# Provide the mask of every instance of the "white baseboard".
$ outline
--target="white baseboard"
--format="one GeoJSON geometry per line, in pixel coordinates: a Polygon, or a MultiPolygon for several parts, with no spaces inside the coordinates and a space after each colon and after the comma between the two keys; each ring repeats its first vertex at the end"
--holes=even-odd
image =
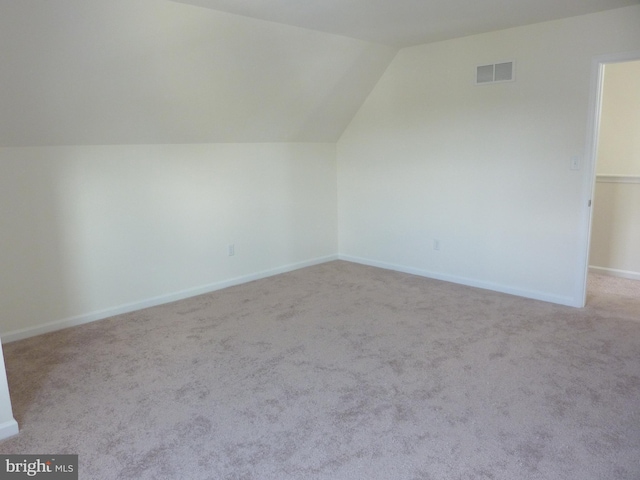
{"type": "Polygon", "coordinates": [[[18,423],[13,419],[9,421],[0,424],[0,441],[14,436],[18,434],[19,430],[18,423]]]}
{"type": "Polygon", "coordinates": [[[594,273],[616,277],[629,279],[636,280],[640,280],[640,273],[638,272],[615,269],[603,267],[593,266],[589,265],[589,273],[594,273]]]}
{"type": "Polygon", "coordinates": [[[38,335],[88,323],[106,318],[168,303],[208,293],[241,284],[315,265],[324,263],[338,259],[338,255],[328,255],[330,256],[319,257],[309,260],[241,276],[218,282],[177,292],[126,304],[102,310],[55,321],[33,327],[8,332],[2,335],[2,343],[8,343],[38,335]]]}
{"type": "Polygon", "coordinates": [[[562,296],[536,291],[516,288],[500,284],[435,272],[423,270],[405,266],[345,255],[339,255],[339,259],[352,262],[424,277],[498,292],[563,305],[575,307],[583,307],[577,303],[576,298],[562,296]]]}

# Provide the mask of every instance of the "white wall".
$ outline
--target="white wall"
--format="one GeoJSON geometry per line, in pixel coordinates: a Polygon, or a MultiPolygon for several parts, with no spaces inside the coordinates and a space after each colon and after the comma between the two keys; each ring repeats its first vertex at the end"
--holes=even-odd
{"type": "Polygon", "coordinates": [[[338,143],[339,246],[343,258],[572,305],[579,305],[582,274],[579,270],[586,203],[583,198],[586,170],[572,171],[569,167],[571,156],[584,154],[588,134],[587,127],[592,58],[597,55],[640,49],[640,5],[600,13],[409,48],[400,51],[338,143]],[[515,59],[517,82],[474,87],[475,65],[515,59]],[[440,251],[432,248],[434,238],[440,240],[440,251]]]}
{"type": "Polygon", "coordinates": [[[199,145],[168,145],[0,148],[0,230],[3,244],[0,253],[0,331],[5,341],[211,290],[222,286],[326,259],[337,252],[337,228],[335,144],[207,144],[199,145]],[[235,243],[235,256],[228,257],[227,246],[235,243]]]}
{"type": "Polygon", "coordinates": [[[640,61],[607,64],[605,70],[598,146],[597,177],[594,199],[594,206],[590,256],[590,266],[593,271],[640,279],[640,61]]]}
{"type": "Polygon", "coordinates": [[[165,0],[63,0],[0,0],[0,64],[2,68],[0,103],[0,330],[5,341],[183,296],[337,255],[335,142],[396,53],[396,49],[336,35],[259,20],[165,0]],[[227,244],[236,243],[236,256],[227,258],[227,244]]]}

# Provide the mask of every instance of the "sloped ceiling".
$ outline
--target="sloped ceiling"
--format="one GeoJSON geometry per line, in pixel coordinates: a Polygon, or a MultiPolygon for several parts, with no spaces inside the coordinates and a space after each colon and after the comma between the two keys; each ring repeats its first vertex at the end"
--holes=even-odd
{"type": "Polygon", "coordinates": [[[258,20],[165,0],[0,0],[0,146],[46,146],[57,145],[182,143],[336,141],[395,54],[394,49],[354,39],[258,20]]]}
{"type": "Polygon", "coordinates": [[[404,47],[574,16],[637,4],[640,0],[304,0],[174,0],[181,2],[261,19],[293,25],[397,47],[404,47]]]}
{"type": "Polygon", "coordinates": [[[0,147],[65,145],[248,142],[336,142],[401,46],[628,5],[640,0],[177,0],[0,0],[0,147]]]}

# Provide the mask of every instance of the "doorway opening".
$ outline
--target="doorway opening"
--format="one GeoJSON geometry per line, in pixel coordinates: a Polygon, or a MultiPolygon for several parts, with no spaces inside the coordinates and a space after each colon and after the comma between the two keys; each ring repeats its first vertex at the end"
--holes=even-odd
{"type": "Polygon", "coordinates": [[[589,213],[584,270],[583,305],[596,306],[640,312],[640,138],[637,133],[640,129],[640,52],[602,57],[594,60],[592,72],[592,85],[590,131],[591,135],[588,159],[591,169],[586,176],[589,181],[588,192],[589,213]]]}

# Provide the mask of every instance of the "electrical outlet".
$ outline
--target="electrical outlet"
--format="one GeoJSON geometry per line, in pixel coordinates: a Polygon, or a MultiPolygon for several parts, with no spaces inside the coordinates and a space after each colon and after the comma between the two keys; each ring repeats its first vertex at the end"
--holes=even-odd
{"type": "Polygon", "coordinates": [[[228,247],[228,256],[234,256],[235,254],[235,244],[229,244],[228,247]]]}
{"type": "Polygon", "coordinates": [[[440,250],[440,243],[439,239],[434,239],[433,242],[433,249],[437,251],[440,250]]]}

